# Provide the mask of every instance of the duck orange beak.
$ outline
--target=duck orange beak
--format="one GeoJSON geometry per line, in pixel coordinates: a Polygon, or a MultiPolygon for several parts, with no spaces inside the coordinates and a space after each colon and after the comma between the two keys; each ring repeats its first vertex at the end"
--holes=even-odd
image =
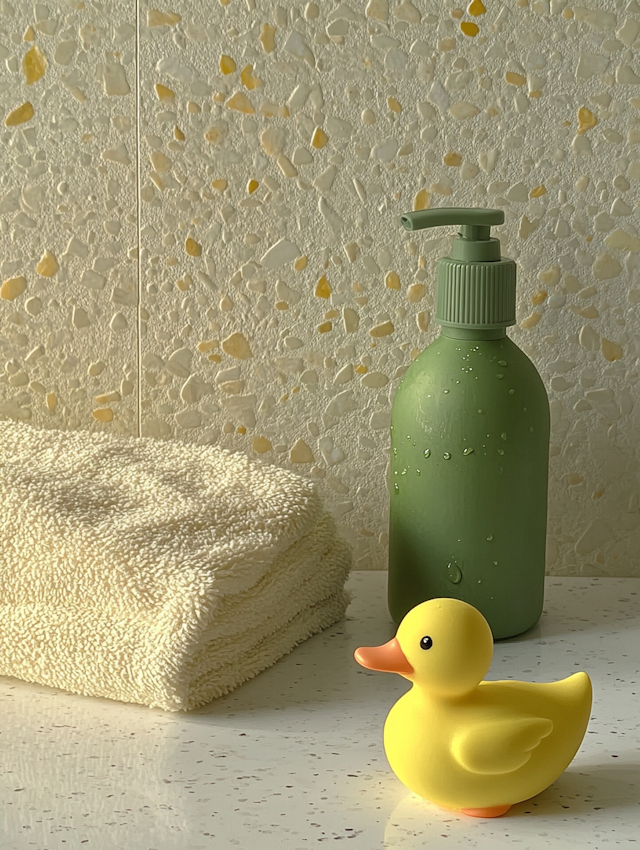
{"type": "Polygon", "coordinates": [[[401,648],[396,637],[382,645],[371,647],[360,647],[355,650],[354,655],[356,661],[362,666],[368,669],[386,672],[394,672],[404,676],[411,675],[414,671],[401,648]]]}

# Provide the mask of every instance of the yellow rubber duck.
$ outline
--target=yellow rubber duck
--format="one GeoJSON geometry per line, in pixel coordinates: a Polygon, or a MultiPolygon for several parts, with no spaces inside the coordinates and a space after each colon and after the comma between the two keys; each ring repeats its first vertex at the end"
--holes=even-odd
{"type": "Polygon", "coordinates": [[[537,684],[517,681],[481,681],[488,670],[493,656],[493,637],[487,621],[476,608],[458,599],[442,598],[421,603],[406,614],[392,640],[382,646],[358,648],[354,653],[357,662],[368,669],[400,673],[414,685],[391,709],[384,725],[384,747],[392,770],[410,790],[436,804],[477,817],[495,817],[506,813],[513,804],[532,798],[553,783],[573,759],[586,732],[591,710],[592,692],[590,677],[582,671],[558,682],[537,684]]]}

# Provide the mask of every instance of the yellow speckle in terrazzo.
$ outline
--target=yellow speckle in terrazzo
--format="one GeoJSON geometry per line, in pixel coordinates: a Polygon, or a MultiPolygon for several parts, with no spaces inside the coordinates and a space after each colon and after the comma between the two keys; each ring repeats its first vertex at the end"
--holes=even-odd
{"type": "Polygon", "coordinates": [[[306,255],[299,256],[294,262],[294,267],[296,271],[301,271],[306,268],[308,263],[308,259],[306,255]]]}
{"type": "Polygon", "coordinates": [[[30,102],[26,102],[11,112],[5,119],[5,126],[17,126],[27,122],[33,118],[34,114],[34,110],[32,105],[30,102]]]}
{"type": "Polygon", "coordinates": [[[155,89],[156,95],[160,101],[165,103],[169,103],[173,102],[175,98],[175,94],[173,90],[164,85],[160,83],[156,83],[154,87],[155,89]]]}
{"type": "Polygon", "coordinates": [[[413,207],[414,211],[425,209],[428,209],[430,205],[430,195],[427,189],[421,189],[415,195],[413,207]]]}
{"type": "Polygon", "coordinates": [[[156,10],[147,10],[147,27],[155,27],[168,26],[173,27],[182,20],[179,14],[171,12],[164,12],[156,10]]]}
{"type": "Polygon", "coordinates": [[[35,39],[35,32],[32,26],[28,26],[23,36],[23,42],[33,42],[35,39]]]}
{"type": "Polygon", "coordinates": [[[59,265],[54,254],[47,250],[42,257],[36,266],[36,272],[40,275],[46,277],[53,277],[59,269],[59,265]]]}
{"type": "Polygon", "coordinates": [[[11,301],[20,296],[26,290],[26,280],[24,276],[19,276],[17,277],[5,280],[0,288],[0,298],[11,301]]]}
{"type": "Polygon", "coordinates": [[[431,314],[429,310],[423,310],[418,313],[416,317],[416,321],[418,326],[421,331],[425,332],[429,329],[431,314]]]}
{"type": "Polygon", "coordinates": [[[244,67],[240,75],[241,82],[248,90],[252,90],[262,85],[262,80],[259,78],[253,75],[253,65],[249,64],[244,67]]]}
{"type": "Polygon", "coordinates": [[[362,364],[356,366],[354,370],[356,373],[364,375],[368,372],[368,367],[362,364]]]}
{"type": "Polygon", "coordinates": [[[225,75],[235,72],[237,66],[233,58],[227,55],[223,54],[220,58],[219,64],[221,72],[225,75]]]}
{"type": "Polygon", "coordinates": [[[613,362],[623,357],[623,350],[620,345],[603,337],[601,341],[601,351],[606,360],[613,362]]]}
{"type": "Polygon", "coordinates": [[[228,184],[226,179],[216,179],[211,182],[212,188],[221,193],[226,190],[228,184]]]}
{"type": "Polygon", "coordinates": [[[520,327],[524,329],[529,329],[535,326],[540,320],[542,318],[542,314],[535,312],[520,322],[520,327]]]}
{"type": "Polygon", "coordinates": [[[544,290],[538,290],[532,297],[532,302],[535,307],[541,304],[546,300],[547,296],[547,292],[544,290]]]}
{"type": "Polygon", "coordinates": [[[540,184],[532,189],[529,194],[529,198],[534,199],[543,196],[547,192],[546,188],[544,184],[540,184]]]}
{"type": "Polygon", "coordinates": [[[243,92],[235,92],[226,102],[226,107],[246,114],[255,114],[255,110],[249,99],[247,97],[243,92]]]}
{"type": "Polygon", "coordinates": [[[185,249],[187,254],[194,257],[198,257],[201,255],[202,251],[201,245],[197,242],[191,237],[187,237],[185,244],[185,249]]]}
{"type": "Polygon", "coordinates": [[[208,356],[209,360],[215,363],[221,363],[222,359],[220,355],[218,354],[212,354],[208,356]]]}
{"type": "Polygon", "coordinates": [[[100,404],[108,404],[114,402],[121,401],[121,396],[120,392],[116,391],[112,391],[110,392],[94,396],[95,403],[100,404]]]}
{"type": "Polygon", "coordinates": [[[203,353],[206,353],[219,346],[220,344],[218,339],[212,340],[202,341],[197,344],[197,350],[203,353]]]}
{"type": "Polygon", "coordinates": [[[290,451],[290,461],[293,463],[310,463],[314,462],[314,456],[312,451],[308,444],[301,439],[299,439],[292,447],[290,451]]]}
{"type": "Polygon", "coordinates": [[[391,111],[398,114],[402,112],[402,107],[396,98],[390,96],[387,100],[387,103],[391,111]]]}
{"type": "Polygon", "coordinates": [[[553,286],[557,285],[561,277],[561,270],[559,266],[555,265],[539,271],[538,280],[543,284],[549,286],[553,286]]]}
{"type": "Polygon", "coordinates": [[[48,409],[51,412],[55,410],[58,404],[58,400],[55,393],[47,393],[45,401],[48,409]]]}
{"type": "Polygon", "coordinates": [[[578,122],[579,124],[577,134],[582,135],[597,125],[598,119],[590,110],[582,106],[578,111],[578,122]]]}
{"type": "Polygon", "coordinates": [[[478,34],[479,30],[478,25],[474,22],[466,21],[460,22],[460,29],[465,36],[470,37],[474,37],[478,34]]]}
{"type": "Polygon", "coordinates": [[[394,330],[394,325],[390,320],[375,326],[369,330],[370,335],[375,338],[383,337],[391,334],[394,330]]]}
{"type": "Polygon", "coordinates": [[[240,435],[242,435],[246,434],[246,428],[242,425],[237,427],[236,432],[237,433],[240,435]]]}
{"type": "Polygon", "coordinates": [[[27,85],[32,85],[43,77],[45,73],[47,65],[45,56],[37,45],[33,45],[24,56],[22,66],[27,85]]]}
{"type": "Polygon", "coordinates": [[[469,14],[476,17],[485,14],[486,9],[481,0],[473,0],[469,5],[467,10],[469,14]]]}
{"type": "Polygon", "coordinates": [[[259,187],[259,183],[256,179],[252,179],[248,182],[247,186],[247,190],[249,194],[253,194],[258,188],[259,187]]]}
{"type": "Polygon", "coordinates": [[[258,453],[264,453],[272,449],[272,445],[270,441],[266,438],[262,436],[257,436],[252,438],[252,446],[254,450],[258,453]]]}
{"type": "Polygon", "coordinates": [[[101,422],[109,422],[113,420],[114,416],[113,412],[111,408],[102,408],[100,409],[96,409],[92,411],[92,414],[95,419],[101,422]]]}
{"type": "Polygon", "coordinates": [[[251,358],[252,354],[249,343],[241,332],[237,332],[232,334],[223,341],[222,346],[223,351],[233,357],[242,360],[251,358]]]}
{"type": "Polygon", "coordinates": [[[456,167],[460,165],[462,161],[462,157],[457,152],[450,151],[444,155],[443,160],[444,164],[448,166],[452,166],[456,167]]]}
{"type": "Polygon", "coordinates": [[[399,275],[394,271],[389,271],[385,277],[385,286],[390,289],[395,290],[401,290],[401,285],[399,275]]]}
{"type": "Polygon", "coordinates": [[[172,160],[160,151],[150,151],[150,158],[154,169],[159,173],[166,173],[170,171],[172,167],[172,160]]]}
{"type": "Polygon", "coordinates": [[[425,284],[419,283],[413,284],[408,288],[407,294],[407,298],[410,303],[416,303],[424,297],[426,289],[425,284]]]}
{"type": "Polygon", "coordinates": [[[321,149],[327,144],[328,140],[328,136],[321,127],[316,127],[313,133],[311,140],[311,145],[316,149],[321,149]]]}
{"type": "Polygon", "coordinates": [[[318,297],[325,298],[326,299],[330,297],[332,290],[329,282],[324,274],[318,281],[315,291],[315,295],[318,297]]]}
{"type": "Polygon", "coordinates": [[[178,141],[184,141],[186,137],[184,133],[182,132],[178,126],[174,126],[173,135],[174,133],[174,138],[178,141]]]}
{"type": "Polygon", "coordinates": [[[275,39],[276,28],[269,24],[263,22],[261,29],[259,39],[266,54],[273,52],[276,46],[275,39]]]}
{"type": "Polygon", "coordinates": [[[332,330],[332,324],[330,321],[326,321],[318,325],[318,331],[321,335],[322,334],[329,332],[332,330]]]}
{"type": "Polygon", "coordinates": [[[518,73],[510,71],[505,72],[505,80],[510,84],[516,86],[521,86],[526,82],[526,78],[522,75],[518,73]]]}

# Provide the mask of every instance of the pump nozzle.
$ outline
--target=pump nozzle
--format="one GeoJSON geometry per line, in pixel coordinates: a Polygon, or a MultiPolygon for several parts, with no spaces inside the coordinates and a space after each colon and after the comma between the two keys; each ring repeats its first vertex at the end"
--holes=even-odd
{"type": "Polygon", "coordinates": [[[455,239],[453,258],[462,260],[486,262],[500,259],[499,241],[490,237],[490,226],[504,223],[505,216],[502,210],[476,208],[436,208],[405,213],[401,217],[401,222],[404,228],[410,231],[437,226],[459,224],[460,228],[459,239],[455,239]]]}

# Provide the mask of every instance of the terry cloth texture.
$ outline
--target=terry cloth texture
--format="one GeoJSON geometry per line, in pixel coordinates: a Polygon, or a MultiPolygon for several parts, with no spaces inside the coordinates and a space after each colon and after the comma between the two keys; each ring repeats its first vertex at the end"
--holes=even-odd
{"type": "Polygon", "coordinates": [[[218,447],[112,436],[107,434],[45,430],[11,422],[0,422],[0,674],[83,694],[177,711],[194,709],[230,691],[268,667],[304,640],[342,618],[349,602],[344,587],[352,559],[349,548],[341,540],[312,483],[288,471],[258,463],[218,447]]]}

